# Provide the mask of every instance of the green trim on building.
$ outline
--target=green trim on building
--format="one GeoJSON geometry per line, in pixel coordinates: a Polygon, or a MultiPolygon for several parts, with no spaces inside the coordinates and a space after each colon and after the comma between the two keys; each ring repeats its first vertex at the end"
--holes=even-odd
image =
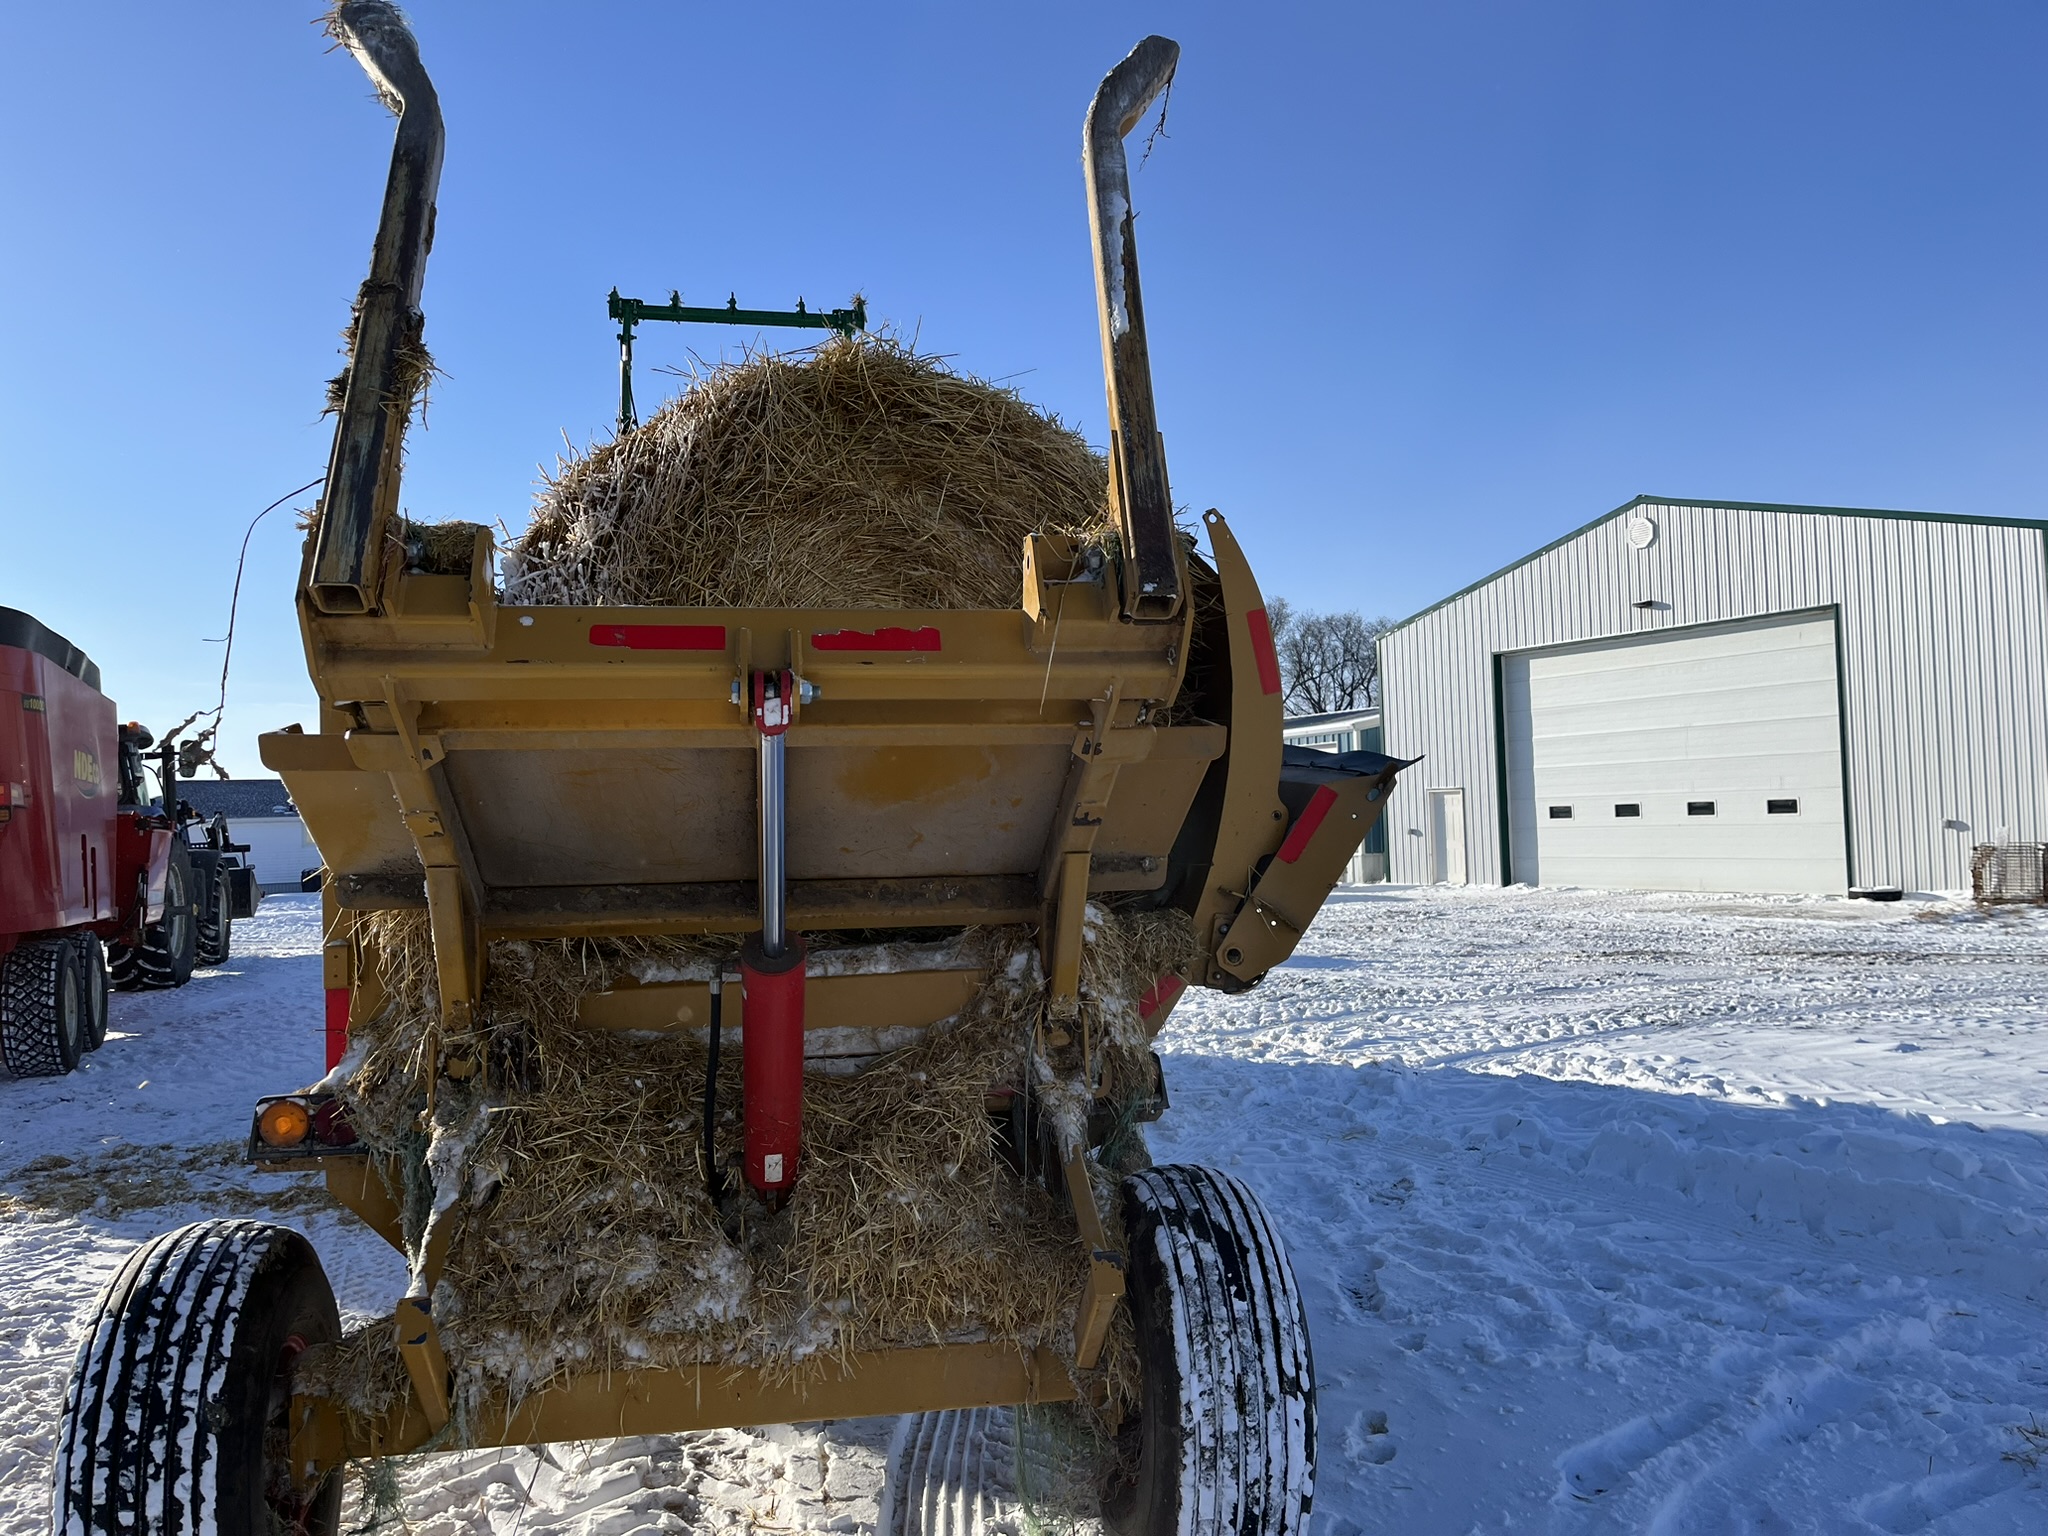
{"type": "Polygon", "coordinates": [[[1844,839],[1844,893],[1856,886],[1854,830],[1854,812],[1852,800],[1848,722],[1846,699],[1846,663],[1841,604],[1836,603],[1829,605],[1834,627],[1838,722],[1844,839]]]}
{"type": "Polygon", "coordinates": [[[1495,652],[1492,658],[1492,674],[1497,813],[1502,887],[1513,885],[1511,814],[1509,799],[1509,780],[1505,733],[1504,660],[1507,653],[1495,652]]]}
{"type": "Polygon", "coordinates": [[[1852,517],[1911,522],[1931,522],[2039,530],[2044,536],[2044,559],[2048,559],[2048,520],[1992,517],[1963,514],[1775,503],[1768,502],[1665,497],[1643,494],[1483,577],[1390,627],[1381,635],[1381,640],[1586,534],[1603,524],[1644,505],[1852,517]]]}

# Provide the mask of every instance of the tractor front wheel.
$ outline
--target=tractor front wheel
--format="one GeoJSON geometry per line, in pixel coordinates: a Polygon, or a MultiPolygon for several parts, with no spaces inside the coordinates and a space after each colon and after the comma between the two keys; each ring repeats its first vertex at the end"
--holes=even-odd
{"type": "Polygon", "coordinates": [[[14,1077],[59,1076],[71,1072],[88,1046],[88,1000],[77,948],[67,937],[23,941],[0,962],[0,1057],[14,1077]]]}
{"type": "Polygon", "coordinates": [[[54,1466],[55,1530],[102,1536],[334,1536],[339,1524],[341,1477],[336,1471],[311,1490],[294,1485],[286,1454],[291,1365],[309,1345],[339,1340],[336,1300],[310,1243],[293,1230],[250,1220],[212,1220],[160,1236],[134,1252],[102,1293],[72,1371],[54,1466]]]}
{"type": "Polygon", "coordinates": [[[173,843],[166,876],[164,915],[160,922],[145,927],[139,945],[116,944],[111,961],[112,983],[117,990],[179,987],[191,978],[197,956],[197,905],[194,874],[188,852],[181,844],[173,843]]]}
{"type": "Polygon", "coordinates": [[[1313,1490],[1316,1429],[1313,1366],[1304,1305],[1283,1248],[1256,1197],[1240,1182],[1213,1169],[1166,1164],[1138,1172],[1122,1182],[1128,1247],[1128,1287],[1142,1379],[1141,1406],[1119,1435],[1120,1464],[1102,1498],[1105,1521],[1123,1536],[1296,1536],[1306,1528],[1313,1490]]]}

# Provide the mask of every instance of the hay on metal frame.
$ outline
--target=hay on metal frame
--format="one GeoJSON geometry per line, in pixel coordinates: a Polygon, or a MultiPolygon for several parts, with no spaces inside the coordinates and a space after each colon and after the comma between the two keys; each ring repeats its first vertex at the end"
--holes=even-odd
{"type": "MultiPolygon", "coordinates": [[[[793,1374],[854,1351],[972,1339],[1050,1346],[1071,1360],[1071,1326],[1086,1270],[1070,1217],[1003,1161],[987,1106],[988,1090],[1033,1077],[1041,1100],[1070,1145],[1090,1096],[1073,1053],[1032,1054],[1044,983],[1024,930],[967,931],[949,947],[987,967],[990,981],[965,1014],[850,1077],[807,1071],[803,1163],[791,1204],[774,1214],[735,1188],[722,1219],[708,1197],[700,1134],[706,1051],[699,1038],[586,1031],[575,1022],[578,999],[620,981],[703,977],[732,964],[736,941],[726,938],[495,942],[477,1039],[441,1039],[430,937],[419,913],[369,917],[359,933],[388,993],[383,1015],[360,1029],[341,1088],[364,1138],[403,1167],[408,1240],[418,1260],[431,1220],[447,1222],[447,1260],[434,1308],[466,1403],[499,1391],[518,1398],[566,1374],[729,1361],[793,1374]],[[436,1077],[444,1048],[478,1054],[486,1069],[465,1085],[436,1077]]],[[[1187,970],[1194,937],[1181,913],[1114,915],[1092,908],[1083,988],[1109,1094],[1150,1083],[1137,1001],[1166,969],[1187,970]]],[[[384,1326],[307,1367],[347,1408],[374,1414],[404,1390],[384,1326]]],[[[727,1051],[720,1067],[720,1162],[736,1168],[741,1124],[738,1050],[727,1051]]],[[[1131,1402],[1137,1378],[1123,1326],[1097,1374],[1110,1401],[1131,1402]]],[[[871,967],[918,963],[902,946],[864,946],[871,967]]]]}
{"type": "MultiPolygon", "coordinates": [[[[987,1107],[991,1087],[1031,1085],[1064,1146],[1078,1143],[1096,1097],[1077,1042],[1042,1053],[1043,981],[1030,935],[1020,929],[961,934],[991,979],[965,1014],[850,1077],[807,1071],[804,1158],[791,1204],[773,1214],[736,1189],[722,1217],[707,1195],[700,1120],[707,1052],[695,1037],[615,1035],[576,1026],[577,999],[623,978],[675,979],[730,965],[738,942],[727,937],[492,943],[477,1039],[443,1040],[424,915],[382,912],[357,926],[363,960],[382,976],[388,1007],[358,1033],[340,1088],[365,1139],[403,1168],[407,1235],[417,1264],[431,1224],[447,1224],[447,1261],[434,1309],[467,1406],[487,1392],[520,1397],[570,1373],[728,1361],[796,1374],[853,1351],[971,1339],[1049,1346],[1066,1356],[1086,1266],[1067,1214],[1003,1163],[987,1107]],[[451,1045],[486,1063],[466,1084],[439,1076],[451,1045]]],[[[504,561],[506,603],[619,606],[1001,609],[1018,605],[1022,542],[1033,531],[1109,544],[1105,461],[1056,418],[886,338],[865,337],[715,366],[639,428],[559,466],[504,561]]],[[[1195,937],[1182,913],[1089,910],[1082,1024],[1112,1107],[1150,1092],[1149,1041],[1137,1002],[1165,973],[1192,973],[1195,937]]],[[[309,1355],[301,1379],[357,1414],[384,1412],[407,1390],[386,1324],[309,1355]]],[[[477,524],[395,524],[410,570],[467,573],[477,524]]],[[[1117,1409],[1136,1401],[1128,1315],[1120,1312],[1093,1390],[1117,1409]]],[[[738,1050],[721,1060],[719,1158],[736,1168],[741,1126],[738,1050]]],[[[1122,1125],[1096,1181],[1101,1204],[1113,1208],[1115,1176],[1146,1159],[1136,1129],[1122,1125]]]]}

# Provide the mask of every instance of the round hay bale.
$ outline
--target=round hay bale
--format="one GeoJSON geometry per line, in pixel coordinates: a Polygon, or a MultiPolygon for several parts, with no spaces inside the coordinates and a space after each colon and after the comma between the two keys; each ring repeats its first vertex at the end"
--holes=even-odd
{"type": "Polygon", "coordinates": [[[1001,609],[1018,605],[1023,539],[1034,531],[1100,538],[1108,532],[1106,464],[1075,431],[1006,390],[961,374],[888,338],[834,339],[801,354],[755,356],[711,368],[643,425],[558,466],[505,562],[508,603],[612,606],[1001,609]]]}

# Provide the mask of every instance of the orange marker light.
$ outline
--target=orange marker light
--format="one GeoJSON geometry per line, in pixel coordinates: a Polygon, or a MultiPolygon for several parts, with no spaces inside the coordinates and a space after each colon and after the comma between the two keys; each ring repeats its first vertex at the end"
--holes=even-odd
{"type": "Polygon", "coordinates": [[[310,1116],[304,1105],[294,1100],[280,1099],[266,1106],[259,1116],[258,1133],[265,1145],[278,1148],[294,1146],[306,1140],[310,1130],[310,1116]]]}

